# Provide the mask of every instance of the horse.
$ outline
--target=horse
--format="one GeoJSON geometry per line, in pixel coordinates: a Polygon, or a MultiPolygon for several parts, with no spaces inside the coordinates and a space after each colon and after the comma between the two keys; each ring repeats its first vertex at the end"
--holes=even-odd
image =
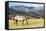
{"type": "Polygon", "coordinates": [[[16,25],[18,25],[18,21],[22,21],[22,25],[23,25],[25,20],[27,25],[28,23],[27,18],[25,16],[15,15],[17,16],[13,16],[9,17],[14,21],[14,25],[16,22],[16,25]]]}

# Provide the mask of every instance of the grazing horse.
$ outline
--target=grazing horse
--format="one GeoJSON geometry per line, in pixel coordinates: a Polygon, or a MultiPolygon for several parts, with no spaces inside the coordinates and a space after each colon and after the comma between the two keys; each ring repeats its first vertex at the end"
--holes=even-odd
{"type": "Polygon", "coordinates": [[[26,21],[28,25],[28,22],[25,16],[20,16],[16,15],[18,16],[14,16],[13,21],[16,21],[16,22],[13,23],[15,24],[16,23],[16,25],[18,25],[18,21],[22,21],[22,26],[24,23],[24,21],[26,21]]]}

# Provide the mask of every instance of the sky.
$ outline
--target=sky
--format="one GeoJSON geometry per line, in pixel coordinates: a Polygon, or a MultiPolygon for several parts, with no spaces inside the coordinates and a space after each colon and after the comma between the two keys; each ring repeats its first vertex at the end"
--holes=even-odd
{"type": "MultiPolygon", "coordinates": [[[[19,7],[17,8],[15,7],[16,10],[14,11],[15,13],[18,13],[16,12],[15,12],[17,9],[17,11],[24,13],[30,13],[27,15],[32,15],[31,12],[39,14],[40,16],[44,16],[44,4],[39,4],[27,3],[21,3],[13,2],[9,2],[9,7],[14,6],[12,7],[17,6],[22,6],[20,5],[30,7],[35,7],[31,9],[22,7],[23,8],[19,7]]],[[[34,14],[33,13],[33,15],[34,15],[34,14]]]]}
{"type": "Polygon", "coordinates": [[[21,3],[13,2],[9,2],[9,7],[14,6],[20,6],[21,5],[29,7],[33,6],[34,7],[43,7],[45,5],[43,4],[37,4],[25,3],[21,3]]]}

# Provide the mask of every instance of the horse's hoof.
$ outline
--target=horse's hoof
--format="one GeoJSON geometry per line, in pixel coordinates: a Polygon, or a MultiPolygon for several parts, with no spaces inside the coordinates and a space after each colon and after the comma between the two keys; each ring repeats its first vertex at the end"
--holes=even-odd
{"type": "Polygon", "coordinates": [[[18,26],[17,23],[16,26],[18,26]]]}
{"type": "Polygon", "coordinates": [[[15,24],[15,23],[14,22],[14,24],[15,24]]]}
{"type": "Polygon", "coordinates": [[[26,23],[27,25],[29,24],[27,23],[26,23]]]}

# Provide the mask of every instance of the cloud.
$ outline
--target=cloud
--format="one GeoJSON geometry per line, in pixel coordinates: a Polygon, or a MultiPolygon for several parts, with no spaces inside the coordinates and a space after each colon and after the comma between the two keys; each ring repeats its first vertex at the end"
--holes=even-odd
{"type": "Polygon", "coordinates": [[[13,2],[9,2],[9,7],[13,6],[17,6],[21,5],[29,7],[33,6],[31,7],[43,7],[44,5],[43,4],[39,4],[27,3],[21,3],[13,2]]]}
{"type": "MultiPolygon", "coordinates": [[[[9,6],[12,10],[10,10],[11,12],[11,14],[16,15],[17,13],[23,15],[32,15],[39,16],[43,16],[44,18],[44,4],[37,4],[25,3],[19,3],[11,2],[10,1],[9,6]],[[11,6],[12,6],[12,7],[11,8],[11,6]]],[[[10,13],[10,12],[9,11],[9,13],[10,13]]]]}

